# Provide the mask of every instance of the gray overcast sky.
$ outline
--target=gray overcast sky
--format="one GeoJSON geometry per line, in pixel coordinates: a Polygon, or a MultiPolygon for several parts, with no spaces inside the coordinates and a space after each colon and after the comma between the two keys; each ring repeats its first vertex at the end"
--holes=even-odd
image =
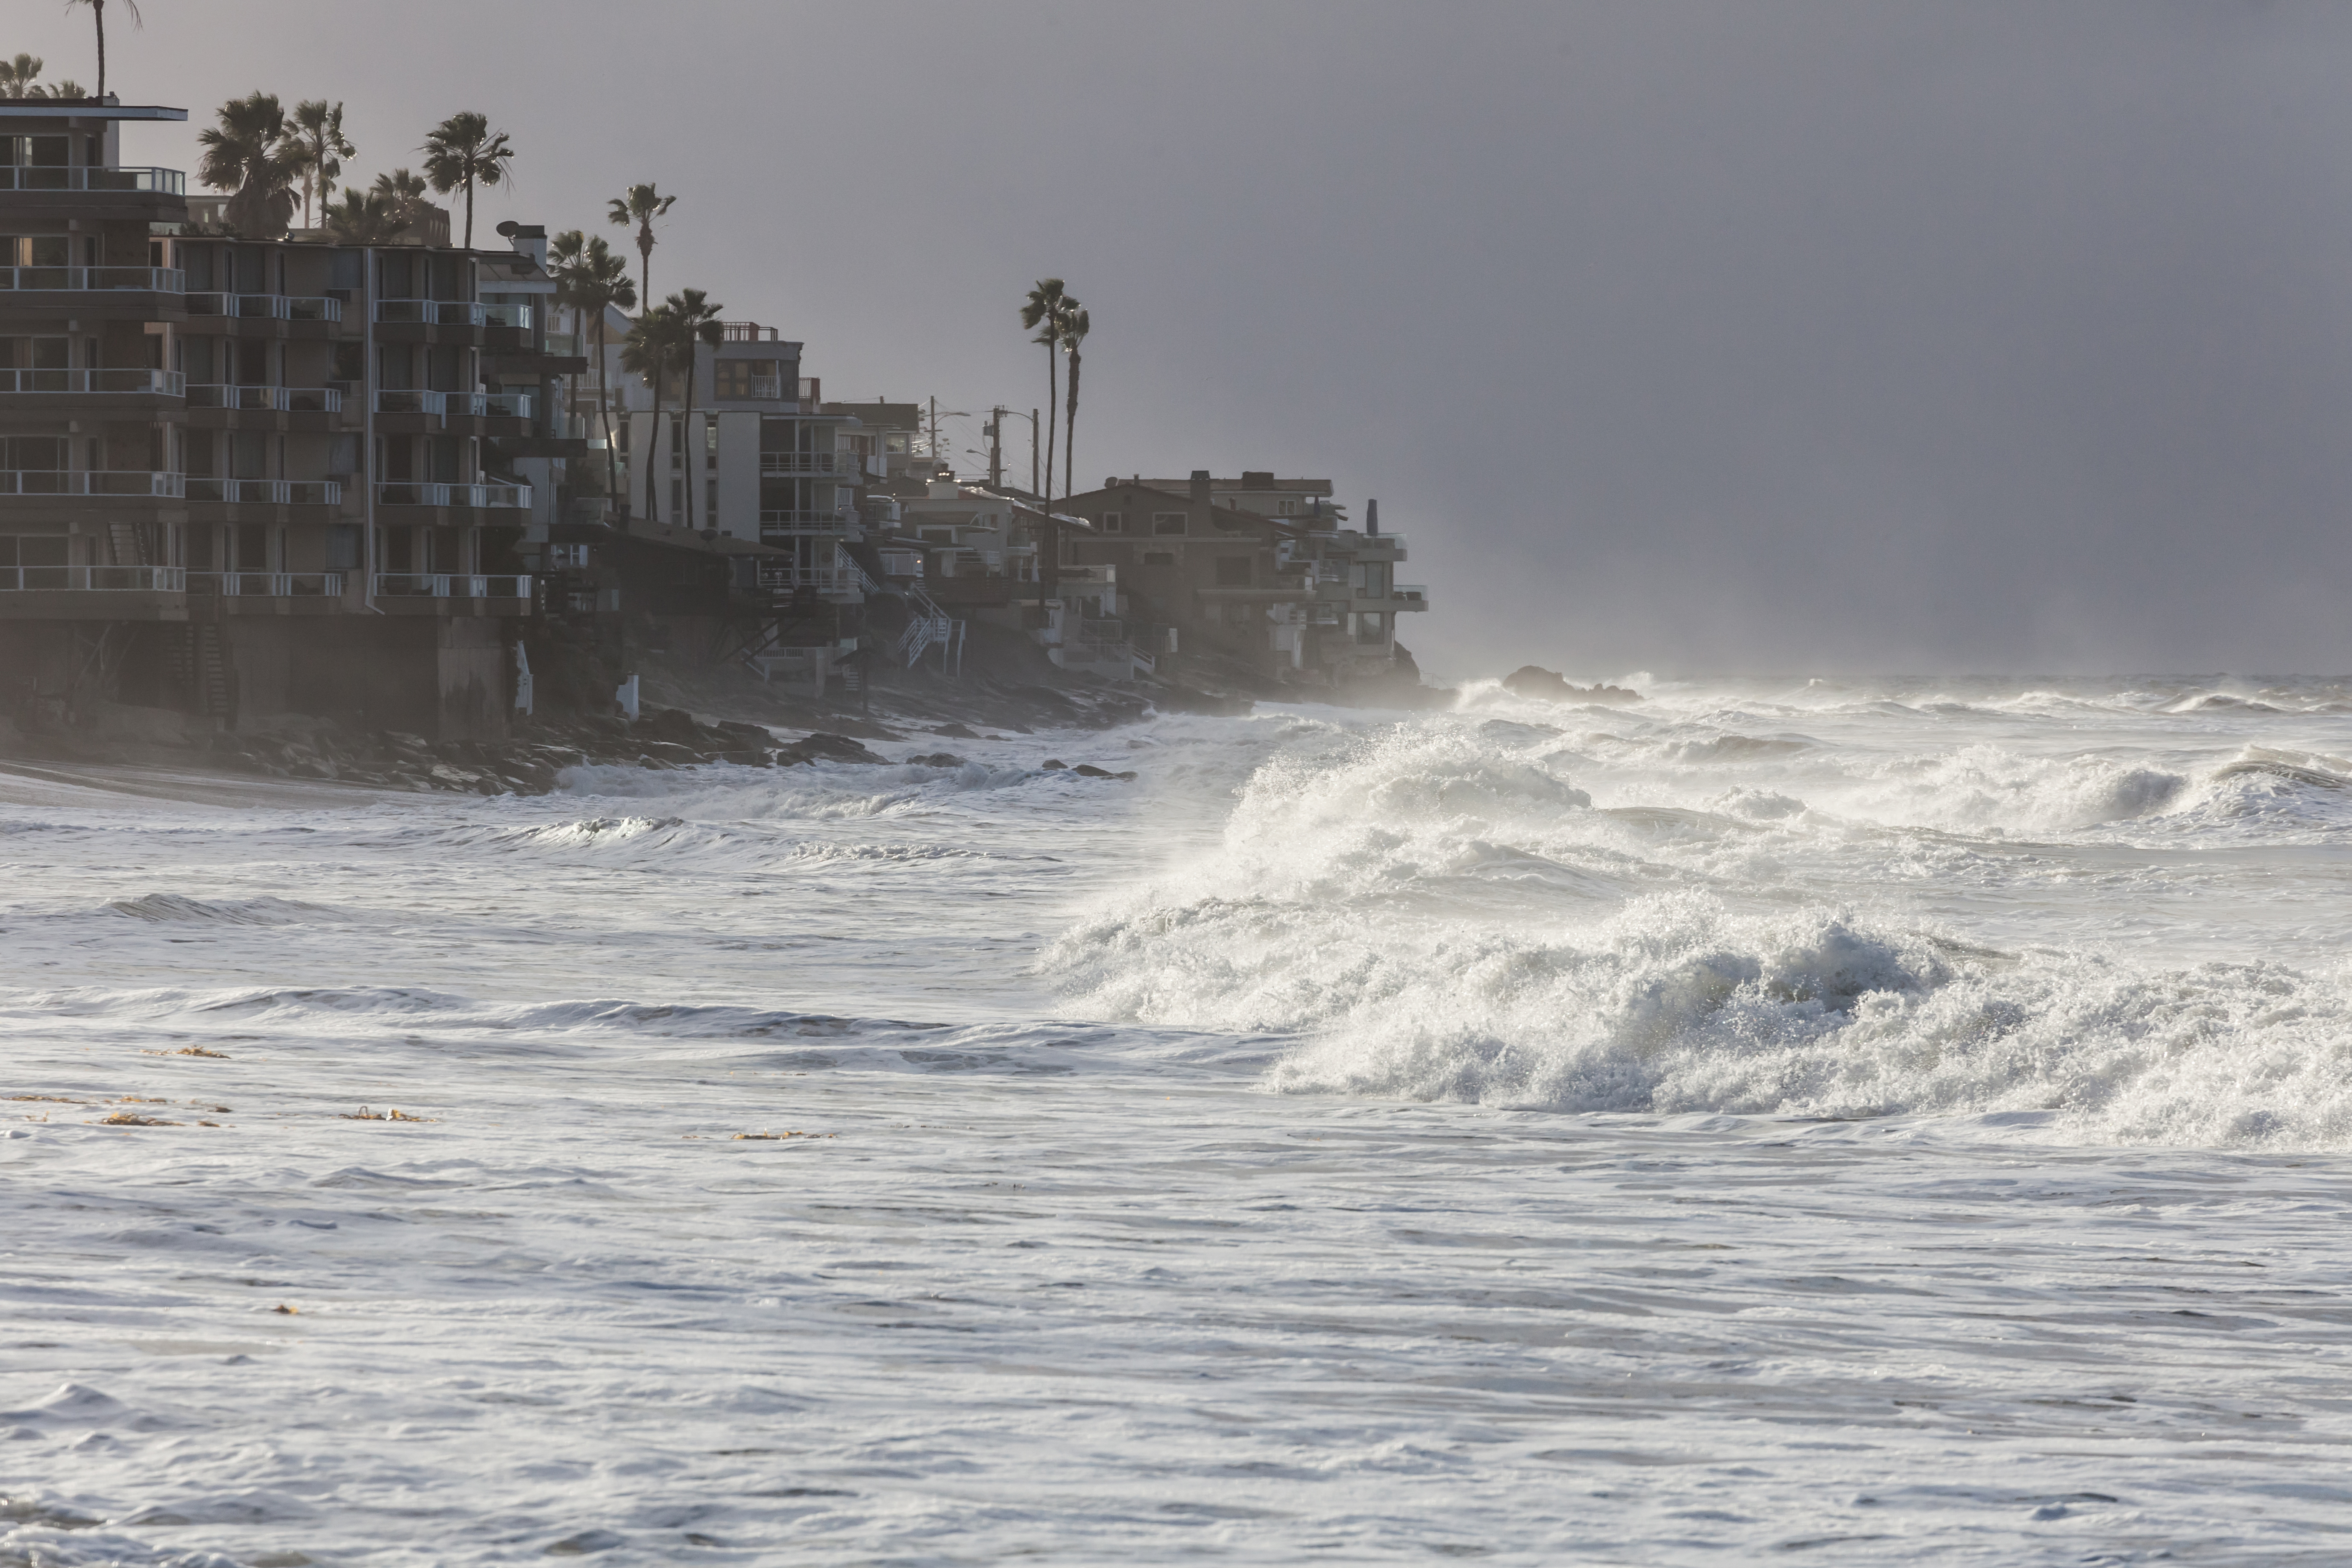
{"type": "MultiPolygon", "coordinates": [[[[344,100],[361,181],[414,155],[425,128],[456,108],[484,109],[521,147],[516,191],[488,197],[481,217],[593,226],[607,195],[648,177],[681,197],[655,257],[657,293],[688,284],[800,340],[829,395],[1038,405],[1045,372],[1013,315],[1032,279],[1059,273],[1094,310],[1078,428],[1079,475],[1268,468],[1334,478],[1352,506],[1376,494],[1437,605],[1402,633],[1433,673],[1464,677],[1534,660],[1577,670],[2352,669],[2352,7],[2331,4],[2120,3],[1326,4],[341,4],[144,0],[143,31],[110,6],[110,85],[126,99],[189,107],[189,127],[133,132],[126,157],[193,168],[194,131],[223,99],[254,89],[344,100]]],[[[95,75],[87,15],[21,0],[0,50],[29,49],[87,84],[95,75]]]]}

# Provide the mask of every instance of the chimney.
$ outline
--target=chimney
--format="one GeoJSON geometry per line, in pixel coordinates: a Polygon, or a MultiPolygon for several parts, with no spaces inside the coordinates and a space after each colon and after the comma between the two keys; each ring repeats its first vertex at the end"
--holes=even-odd
{"type": "Polygon", "coordinates": [[[1376,498],[1367,500],[1366,520],[1366,531],[1368,537],[1376,537],[1380,534],[1378,506],[1376,498]]]}
{"type": "Polygon", "coordinates": [[[1212,505],[1212,481],[1210,470],[1200,469],[1192,471],[1190,486],[1190,498],[1194,504],[1203,506],[1212,505]]]}

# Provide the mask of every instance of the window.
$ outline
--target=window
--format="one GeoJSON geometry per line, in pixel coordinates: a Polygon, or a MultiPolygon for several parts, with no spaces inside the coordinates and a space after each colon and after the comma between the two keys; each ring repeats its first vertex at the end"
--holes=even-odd
{"type": "Polygon", "coordinates": [[[1146,552],[1141,560],[1145,566],[1172,567],[1175,563],[1175,557],[1172,552],[1146,552]]]}
{"type": "Polygon", "coordinates": [[[714,391],[716,398],[727,400],[776,399],[781,396],[776,361],[730,358],[718,360],[714,365],[714,391]]]}
{"type": "Polygon", "coordinates": [[[715,478],[706,480],[706,496],[705,504],[708,521],[715,526],[719,505],[719,482],[715,478]]]}
{"type": "Polygon", "coordinates": [[[1100,521],[1101,531],[1108,534],[1123,532],[1123,513],[1117,511],[1108,511],[1103,513],[1100,521]]]}
{"type": "Polygon", "coordinates": [[[1298,502],[1294,499],[1282,499],[1277,501],[1277,515],[1285,516],[1297,515],[1298,509],[1298,502]]]}
{"type": "Polygon", "coordinates": [[[1187,514],[1182,512],[1162,512],[1152,514],[1152,532],[1156,535],[1182,535],[1186,531],[1187,514]]]}
{"type": "Polygon", "coordinates": [[[684,419],[682,416],[671,417],[668,444],[671,468],[676,469],[683,467],[683,455],[686,445],[684,419]]]}
{"type": "Polygon", "coordinates": [[[890,455],[906,455],[908,450],[908,435],[903,432],[891,432],[885,435],[885,452],[890,455]]]}
{"type": "Polygon", "coordinates": [[[1214,563],[1216,585],[1222,587],[1248,587],[1252,581],[1252,561],[1248,556],[1219,556],[1214,563]]]}

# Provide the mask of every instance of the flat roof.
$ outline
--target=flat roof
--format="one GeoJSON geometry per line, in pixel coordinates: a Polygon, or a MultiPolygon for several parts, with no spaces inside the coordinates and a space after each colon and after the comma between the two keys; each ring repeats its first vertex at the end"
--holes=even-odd
{"type": "Polygon", "coordinates": [[[0,119],[67,118],[185,121],[189,116],[187,110],[160,106],[129,106],[87,99],[44,99],[0,101],[0,119]]]}

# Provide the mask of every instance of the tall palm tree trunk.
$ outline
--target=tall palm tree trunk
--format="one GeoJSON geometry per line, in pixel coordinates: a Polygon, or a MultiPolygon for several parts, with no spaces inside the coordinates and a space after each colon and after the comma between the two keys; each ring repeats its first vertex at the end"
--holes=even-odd
{"type": "Polygon", "coordinates": [[[606,368],[607,348],[606,312],[601,309],[597,314],[595,341],[597,349],[597,384],[599,395],[599,420],[605,445],[607,473],[607,496],[617,504],[625,499],[620,493],[616,454],[613,444],[611,413],[606,368]]]}
{"type": "Polygon", "coordinates": [[[471,251],[471,234],[474,223],[474,180],[469,173],[464,183],[466,205],[466,214],[463,248],[471,251]]]}
{"type": "Polygon", "coordinates": [[[1065,480],[1065,498],[1074,493],[1075,421],[1078,406],[1081,358],[1078,349],[1074,342],[1071,351],[1071,377],[1067,391],[1064,455],[1066,470],[1065,480]]]}
{"type": "Polygon", "coordinates": [[[656,509],[656,486],[659,468],[658,458],[662,448],[663,424],[662,419],[666,353],[656,351],[652,379],[654,397],[653,419],[646,447],[646,495],[648,522],[657,521],[659,515],[656,509]]]}
{"type": "Polygon", "coordinates": [[[1058,589],[1058,535],[1051,512],[1051,479],[1055,458],[1055,420],[1052,417],[1058,399],[1057,344],[1047,342],[1049,371],[1049,395],[1046,406],[1046,454],[1044,473],[1045,492],[1039,499],[1044,518],[1041,529],[1040,605],[1055,596],[1058,589]]]}
{"type": "Polygon", "coordinates": [[[93,0],[93,12],[96,27],[98,63],[98,83],[96,90],[100,100],[103,100],[106,89],[106,49],[104,22],[104,0],[93,0]]]}

